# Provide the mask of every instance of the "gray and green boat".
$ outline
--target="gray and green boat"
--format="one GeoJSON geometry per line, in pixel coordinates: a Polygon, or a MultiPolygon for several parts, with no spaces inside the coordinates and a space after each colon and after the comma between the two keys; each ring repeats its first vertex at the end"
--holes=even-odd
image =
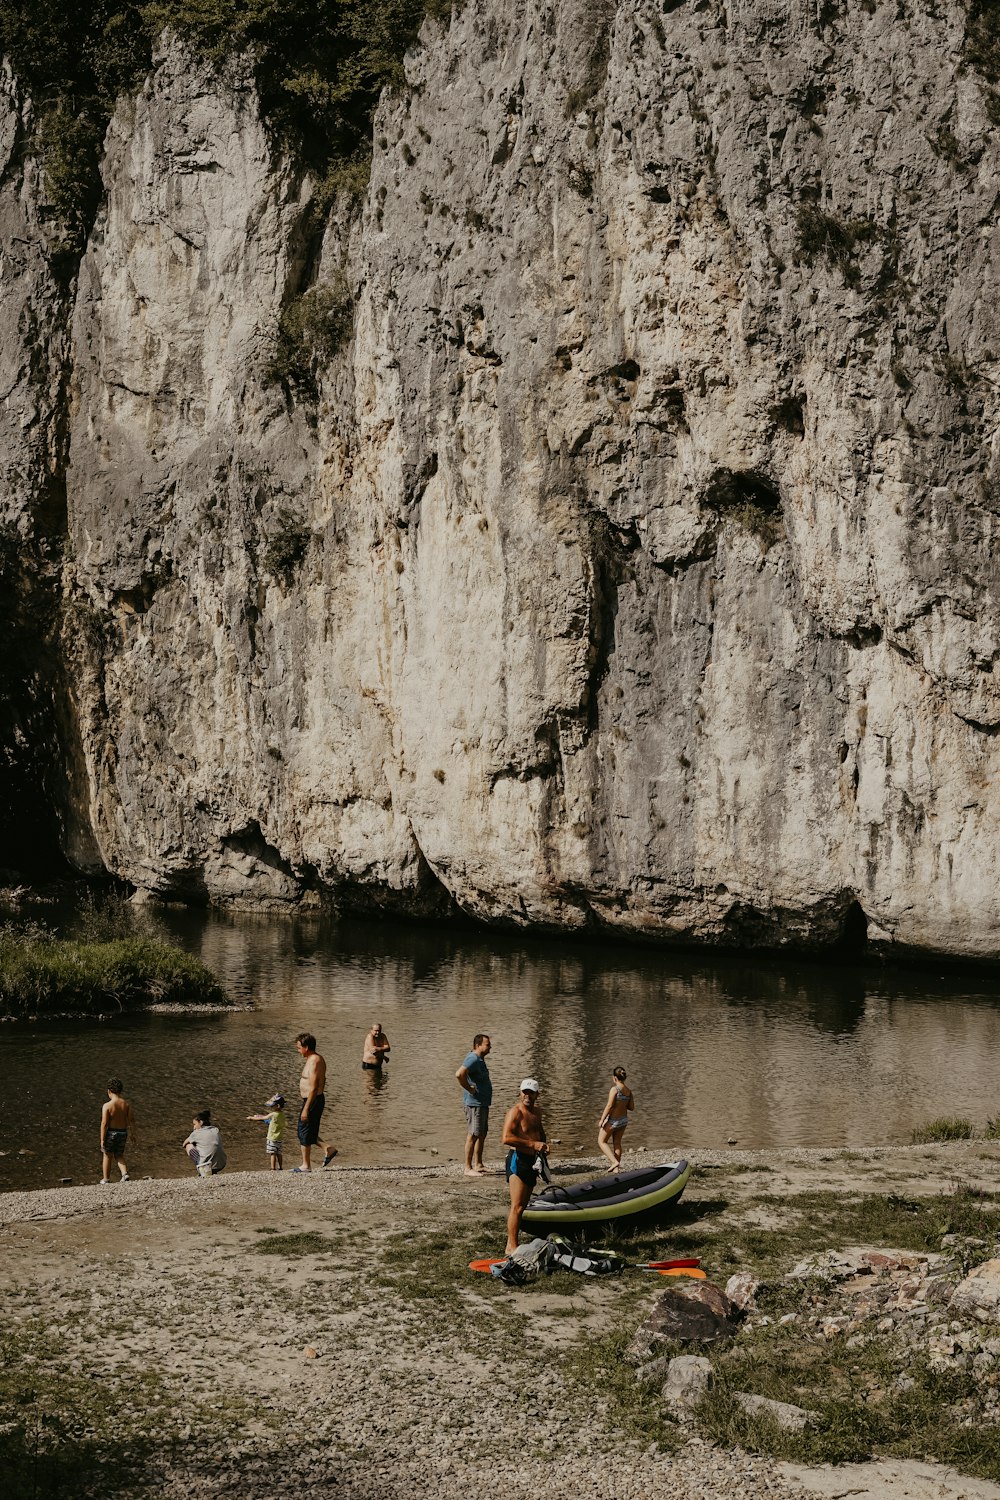
{"type": "Polygon", "coordinates": [[[544,1237],[550,1229],[568,1230],[607,1223],[623,1226],[636,1221],[649,1221],[668,1213],[678,1201],[691,1174],[691,1167],[686,1159],[614,1174],[608,1174],[567,1186],[553,1183],[531,1198],[523,1216],[523,1226],[544,1237]]]}

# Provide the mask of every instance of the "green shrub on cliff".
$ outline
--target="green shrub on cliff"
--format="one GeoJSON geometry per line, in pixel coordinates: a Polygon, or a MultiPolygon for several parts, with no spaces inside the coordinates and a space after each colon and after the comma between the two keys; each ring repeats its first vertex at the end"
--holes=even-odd
{"type": "Polygon", "coordinates": [[[370,152],[370,122],[381,88],[402,82],[402,60],[426,13],[442,14],[444,0],[154,0],[145,4],[109,0],[0,0],[0,49],[33,99],[37,147],[42,161],[49,207],[58,225],[57,247],[75,257],[81,250],[100,196],[98,161],[105,130],[118,97],[136,88],[150,69],[153,43],[168,28],[184,39],[196,55],[216,65],[238,52],[252,54],[265,115],[274,129],[319,174],[335,184],[338,165],[370,152]]]}
{"type": "Polygon", "coordinates": [[[284,134],[294,134],[314,161],[349,154],[369,131],[373,109],[382,87],[402,82],[402,57],[414,39],[426,11],[424,0],[153,0],[142,8],[143,24],[151,37],[169,28],[186,38],[198,54],[216,63],[237,52],[251,52],[255,58],[258,84],[267,115],[284,134]]]}
{"type": "Polygon", "coordinates": [[[308,525],[298,516],[287,510],[282,510],[277,517],[274,526],[268,534],[262,557],[263,566],[276,577],[288,580],[306,556],[312,533],[308,525]]]}
{"type": "Polygon", "coordinates": [[[9,925],[0,928],[0,1015],[20,1018],[57,1015],[95,1015],[143,1009],[154,1003],[225,1004],[225,995],[211,971],[198,959],[170,945],[140,938],[98,942],[65,941],[37,927],[19,929],[9,925]]]}
{"type": "Polygon", "coordinates": [[[353,301],[347,282],[341,278],[334,283],[313,286],[287,306],[282,313],[271,358],[266,373],[272,381],[287,381],[308,394],[315,395],[315,379],[318,368],[328,363],[350,338],[353,327],[353,301]]]}

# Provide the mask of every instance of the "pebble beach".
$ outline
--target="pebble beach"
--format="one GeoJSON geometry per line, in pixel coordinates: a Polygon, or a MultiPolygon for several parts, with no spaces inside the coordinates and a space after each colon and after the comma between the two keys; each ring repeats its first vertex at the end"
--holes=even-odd
{"type": "MultiPolygon", "coordinates": [[[[129,1468],[128,1493],[275,1500],[290,1493],[454,1500],[471,1493],[500,1500],[523,1491],[561,1500],[593,1495],[619,1500],[798,1500],[817,1493],[869,1495],[879,1500],[998,1500],[1000,1487],[931,1465],[872,1465],[846,1489],[823,1489],[831,1475],[725,1449],[673,1423],[669,1444],[630,1430],[611,1394],[621,1373],[601,1367],[611,1334],[635,1328],[663,1288],[652,1275],[593,1281],[561,1275],[525,1293],[468,1271],[469,1259],[500,1252],[506,1196],[498,1162],[483,1180],[466,1180],[459,1165],[392,1169],[339,1165],[308,1177],[261,1172],[0,1195],[0,1236],[7,1276],[3,1337],[41,1383],[42,1401],[72,1403],[76,1390],[103,1389],[114,1406],[119,1458],[129,1468]]],[[[995,1186],[1000,1153],[966,1144],[865,1151],[707,1152],[697,1155],[686,1203],[690,1215],[702,1200],[717,1212],[722,1181],[727,1215],[759,1217],[762,1179],[770,1201],[820,1185],[850,1192],[939,1192],[957,1177],[995,1186]]],[[[82,1419],[85,1440],[94,1444],[94,1481],[103,1468],[101,1410],[82,1419]]]]}

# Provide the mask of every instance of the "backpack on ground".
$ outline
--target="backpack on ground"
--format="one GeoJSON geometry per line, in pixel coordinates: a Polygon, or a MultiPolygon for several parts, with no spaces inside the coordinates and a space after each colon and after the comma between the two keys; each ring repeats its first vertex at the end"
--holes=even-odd
{"type": "Polygon", "coordinates": [[[491,1266],[491,1274],[508,1285],[522,1285],[553,1269],[554,1248],[546,1238],[536,1238],[520,1247],[504,1261],[491,1266]]]}

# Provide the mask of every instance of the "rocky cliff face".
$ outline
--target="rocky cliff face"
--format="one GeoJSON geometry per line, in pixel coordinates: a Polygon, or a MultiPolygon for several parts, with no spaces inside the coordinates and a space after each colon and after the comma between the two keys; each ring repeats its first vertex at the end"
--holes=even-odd
{"type": "Polygon", "coordinates": [[[76,851],[79,841],[60,820],[74,800],[64,789],[74,784],[74,736],[66,731],[65,684],[59,647],[60,581],[66,526],[65,478],[67,342],[65,332],[70,303],[65,284],[53,268],[52,238],[45,221],[38,167],[24,149],[32,111],[9,67],[0,61],[0,410],[0,866],[40,874],[59,859],[60,842],[76,851]]]}
{"type": "Polygon", "coordinates": [[[169,44],[139,98],[122,103],[106,142],[104,205],[77,279],[70,345],[66,648],[85,789],[73,796],[77,858],[92,836],[104,866],[156,895],[287,902],[333,893],[349,903],[432,912],[457,907],[488,920],[725,943],[828,944],[844,937],[987,958],[1000,954],[1000,681],[998,382],[1000,378],[1000,170],[990,86],[964,63],[964,8],[722,0],[470,0],[447,28],[428,22],[401,95],[384,100],[375,124],[372,180],[360,215],[343,206],[318,233],[307,180],[271,146],[246,71],[215,79],[169,44]],[[320,369],[315,403],[269,373],[279,312],[308,287],[345,279],[353,291],[353,335],[320,369]]]}

